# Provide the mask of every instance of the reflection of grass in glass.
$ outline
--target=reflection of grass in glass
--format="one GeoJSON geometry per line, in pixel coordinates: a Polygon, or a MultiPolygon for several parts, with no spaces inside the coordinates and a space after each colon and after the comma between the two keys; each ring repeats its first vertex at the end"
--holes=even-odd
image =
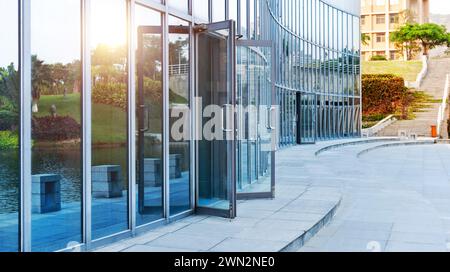
{"type": "MultiPolygon", "coordinates": [[[[92,129],[93,137],[92,141],[93,145],[98,144],[125,144],[127,139],[126,134],[127,127],[126,124],[126,114],[122,109],[108,105],[94,104],[92,107],[92,129]]],[[[39,104],[39,113],[34,114],[34,116],[42,117],[50,115],[50,107],[55,104],[58,117],[59,116],[70,116],[78,122],[80,123],[80,106],[80,94],[68,94],[65,98],[61,95],[55,95],[41,96],[39,104]]]]}

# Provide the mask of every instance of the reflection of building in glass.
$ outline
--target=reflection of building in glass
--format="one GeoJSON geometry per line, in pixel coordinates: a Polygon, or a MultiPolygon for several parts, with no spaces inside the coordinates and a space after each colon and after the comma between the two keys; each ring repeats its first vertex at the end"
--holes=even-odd
{"type": "Polygon", "coordinates": [[[390,40],[390,33],[396,30],[398,27],[407,22],[425,23],[429,21],[429,0],[361,0],[361,31],[371,39],[366,41],[368,43],[362,45],[362,58],[369,61],[372,56],[381,55],[391,60],[402,59],[402,55],[390,40]]]}
{"type": "Polygon", "coordinates": [[[353,13],[358,1],[352,1],[350,12],[334,7],[335,1],[307,0],[195,0],[191,1],[107,0],[41,0],[38,4],[30,0],[0,0],[0,24],[12,26],[1,29],[0,60],[0,251],[53,251],[76,247],[87,250],[120,238],[134,235],[195,213],[235,218],[238,199],[273,198],[275,188],[275,149],[291,145],[360,135],[359,18],[353,13]]]}

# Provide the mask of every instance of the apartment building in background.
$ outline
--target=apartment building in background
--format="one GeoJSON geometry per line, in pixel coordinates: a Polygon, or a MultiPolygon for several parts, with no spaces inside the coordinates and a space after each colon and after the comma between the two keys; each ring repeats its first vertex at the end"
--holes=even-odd
{"type": "Polygon", "coordinates": [[[429,0],[361,0],[361,32],[369,36],[370,40],[365,44],[362,45],[362,60],[370,60],[372,56],[379,55],[385,56],[391,60],[403,59],[403,54],[396,49],[395,44],[390,41],[390,34],[400,26],[408,21],[413,21],[419,23],[424,23],[429,22],[429,0]]]}

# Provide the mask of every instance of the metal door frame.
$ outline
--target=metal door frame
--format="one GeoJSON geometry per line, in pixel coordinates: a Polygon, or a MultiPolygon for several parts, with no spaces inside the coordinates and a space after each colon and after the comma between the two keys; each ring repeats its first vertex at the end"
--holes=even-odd
{"type": "MultiPolygon", "coordinates": [[[[229,205],[229,210],[223,210],[207,207],[200,207],[198,202],[199,200],[199,152],[198,137],[203,135],[196,135],[195,154],[196,169],[195,186],[195,210],[197,214],[202,214],[222,217],[234,219],[237,215],[236,208],[236,175],[236,124],[236,114],[233,114],[233,124],[234,130],[232,143],[227,146],[228,155],[231,159],[228,174],[227,190],[229,205]]],[[[230,92],[232,105],[236,106],[236,74],[235,70],[236,54],[235,40],[236,32],[236,24],[234,20],[229,20],[225,21],[194,26],[195,60],[195,94],[198,98],[198,77],[199,73],[198,66],[198,61],[201,54],[198,50],[198,34],[207,31],[229,30],[227,49],[229,56],[228,55],[227,73],[228,91],[230,92]]],[[[195,128],[196,134],[200,131],[203,133],[202,122],[197,122],[195,128]]]]}

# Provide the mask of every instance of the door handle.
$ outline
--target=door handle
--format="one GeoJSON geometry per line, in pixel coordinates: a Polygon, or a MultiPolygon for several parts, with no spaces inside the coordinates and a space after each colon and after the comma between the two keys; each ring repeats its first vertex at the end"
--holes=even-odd
{"type": "Polygon", "coordinates": [[[222,128],[223,132],[233,132],[233,128],[228,128],[224,125],[232,124],[231,120],[228,122],[229,121],[228,118],[229,118],[228,113],[227,109],[232,109],[232,105],[228,104],[224,104],[222,107],[222,128]]]}
{"type": "Polygon", "coordinates": [[[141,132],[148,132],[150,129],[150,110],[149,106],[145,105],[140,105],[140,109],[142,114],[141,117],[142,118],[144,118],[144,125],[146,124],[146,126],[142,128],[141,127],[141,132]],[[146,123],[145,121],[146,119],[147,121],[146,123]]]}
{"type": "Polygon", "coordinates": [[[276,128],[275,126],[274,128],[273,119],[274,115],[272,114],[275,112],[276,108],[272,106],[271,106],[268,111],[269,114],[268,119],[268,126],[267,128],[271,130],[275,130],[276,128]]]}

